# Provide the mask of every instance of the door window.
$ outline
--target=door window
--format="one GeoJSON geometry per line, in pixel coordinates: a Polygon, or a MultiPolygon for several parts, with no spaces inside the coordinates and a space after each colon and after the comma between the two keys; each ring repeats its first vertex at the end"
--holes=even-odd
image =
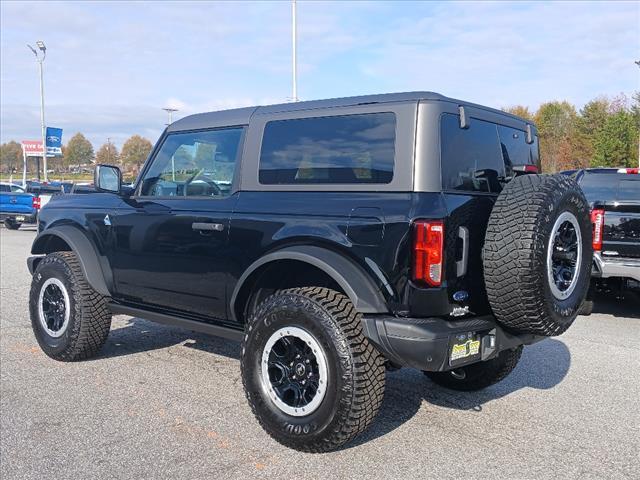
{"type": "Polygon", "coordinates": [[[183,197],[203,197],[223,198],[230,195],[243,128],[238,127],[195,132],[173,133],[168,135],[144,175],[139,195],[147,196],[170,197],[174,196],[183,197]]]}

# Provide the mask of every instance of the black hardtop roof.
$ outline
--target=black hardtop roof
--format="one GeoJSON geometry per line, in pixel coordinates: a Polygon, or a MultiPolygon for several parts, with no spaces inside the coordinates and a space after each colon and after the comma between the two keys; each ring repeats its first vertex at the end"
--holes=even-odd
{"type": "Polygon", "coordinates": [[[427,100],[436,101],[446,101],[456,103],[460,105],[483,109],[514,118],[520,121],[530,123],[524,119],[503,111],[447,97],[434,92],[422,91],[415,92],[391,93],[317,100],[293,102],[263,106],[247,107],[196,114],[185,117],[173,123],[166,130],[170,132],[224,126],[248,124],[251,117],[255,114],[262,114],[288,112],[335,107],[345,107],[368,104],[427,100]]]}

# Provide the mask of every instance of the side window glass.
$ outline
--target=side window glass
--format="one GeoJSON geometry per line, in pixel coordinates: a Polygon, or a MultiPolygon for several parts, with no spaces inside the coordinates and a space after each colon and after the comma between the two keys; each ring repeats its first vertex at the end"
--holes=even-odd
{"type": "Polygon", "coordinates": [[[393,177],[396,121],[394,113],[374,113],[308,118],[267,122],[265,127],[260,159],[259,182],[264,184],[389,184],[393,177]]]}
{"type": "Polygon", "coordinates": [[[10,190],[10,189],[9,185],[0,185],[0,192],[9,192],[10,190]]]}
{"type": "Polygon", "coordinates": [[[526,135],[524,131],[504,126],[498,126],[498,130],[500,141],[501,149],[507,176],[513,175],[513,167],[535,163],[531,157],[532,146],[526,143],[526,135]]]}
{"type": "Polygon", "coordinates": [[[182,133],[173,133],[168,135],[153,160],[143,179],[140,194],[144,196],[201,196],[223,198],[230,194],[238,151],[243,128],[234,128],[182,133]]]}
{"type": "Polygon", "coordinates": [[[469,129],[460,129],[459,124],[459,116],[452,114],[443,114],[441,122],[441,158],[442,180],[444,190],[455,190],[496,193],[501,191],[505,175],[505,169],[501,147],[496,124],[472,118],[469,129]]]}

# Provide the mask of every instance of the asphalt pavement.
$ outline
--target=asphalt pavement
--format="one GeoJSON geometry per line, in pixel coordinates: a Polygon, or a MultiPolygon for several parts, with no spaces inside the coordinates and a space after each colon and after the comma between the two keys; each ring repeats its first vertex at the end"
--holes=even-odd
{"type": "Polygon", "coordinates": [[[25,262],[36,229],[0,230],[0,477],[4,480],[29,478],[86,479],[232,479],[265,478],[291,479],[396,478],[534,479],[637,478],[640,453],[640,302],[631,298],[596,302],[594,315],[578,318],[568,333],[525,348],[521,363],[506,380],[479,393],[456,393],[435,385],[419,372],[405,369],[387,374],[386,396],[379,417],[365,434],[339,451],[326,454],[304,454],[282,447],[261,430],[245,401],[239,371],[239,344],[130,317],[115,316],[108,341],[97,359],[75,363],[59,363],[42,354],[32,333],[28,312],[29,277],[25,262]]]}

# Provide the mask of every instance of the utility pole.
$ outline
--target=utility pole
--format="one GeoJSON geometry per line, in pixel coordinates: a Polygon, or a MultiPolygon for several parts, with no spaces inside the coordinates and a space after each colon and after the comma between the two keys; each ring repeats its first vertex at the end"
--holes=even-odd
{"type": "Polygon", "coordinates": [[[297,85],[297,30],[296,7],[296,0],[292,0],[292,102],[298,102],[297,85]]]}
{"type": "MultiPolygon", "coordinates": [[[[39,65],[40,90],[41,110],[41,132],[43,153],[43,157],[44,182],[48,182],[47,163],[46,140],[46,132],[44,110],[44,90],[43,69],[43,65],[46,55],[46,47],[43,41],[40,40],[35,43],[37,47],[42,53],[41,57],[36,49],[29,45],[26,46],[33,52],[39,65]]],[[[38,170],[38,181],[39,179],[39,168],[38,170]]]]}
{"type": "Polygon", "coordinates": [[[173,113],[178,111],[178,109],[167,107],[161,109],[165,111],[166,111],[168,115],[168,122],[166,125],[168,126],[172,124],[173,122],[172,117],[173,119],[173,113]]]}

